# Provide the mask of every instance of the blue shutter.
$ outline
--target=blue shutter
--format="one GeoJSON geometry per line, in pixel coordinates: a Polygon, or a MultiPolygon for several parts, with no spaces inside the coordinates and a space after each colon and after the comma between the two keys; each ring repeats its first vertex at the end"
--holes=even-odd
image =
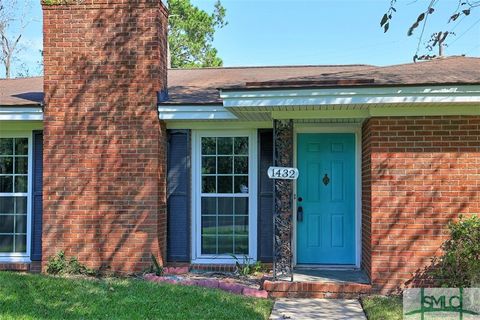
{"type": "Polygon", "coordinates": [[[167,261],[172,262],[190,262],[190,160],[190,130],[168,130],[167,165],[167,261]]]}
{"type": "Polygon", "coordinates": [[[258,143],[260,162],[258,168],[259,168],[258,177],[259,186],[258,191],[258,259],[263,262],[273,262],[273,188],[272,179],[268,179],[267,170],[269,166],[273,165],[273,130],[267,129],[269,130],[259,130],[259,143],[258,143]]]}
{"type": "Polygon", "coordinates": [[[43,131],[33,131],[33,182],[32,213],[32,230],[31,261],[42,261],[42,214],[43,213],[42,200],[43,172],[43,131]]]}

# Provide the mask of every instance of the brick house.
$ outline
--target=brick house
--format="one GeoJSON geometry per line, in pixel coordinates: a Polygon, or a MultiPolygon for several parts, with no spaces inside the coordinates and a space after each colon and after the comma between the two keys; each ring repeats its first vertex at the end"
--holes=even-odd
{"type": "MultiPolygon", "coordinates": [[[[201,266],[232,265],[231,254],[269,263],[274,262],[279,275],[303,268],[361,270],[373,290],[387,292],[409,285],[418,285],[418,271],[428,264],[446,238],[445,225],[462,214],[480,214],[480,58],[452,57],[426,62],[383,67],[356,65],[220,68],[167,70],[166,44],[167,10],[159,0],[139,0],[134,2],[88,0],[81,4],[44,5],[44,78],[0,80],[0,268],[5,269],[40,270],[50,256],[61,250],[94,268],[128,273],[141,271],[150,265],[151,252],[160,258],[160,262],[201,266]],[[271,165],[299,168],[298,180],[268,179],[267,170],[271,165]]],[[[296,290],[307,290],[299,284],[296,290]]]]}

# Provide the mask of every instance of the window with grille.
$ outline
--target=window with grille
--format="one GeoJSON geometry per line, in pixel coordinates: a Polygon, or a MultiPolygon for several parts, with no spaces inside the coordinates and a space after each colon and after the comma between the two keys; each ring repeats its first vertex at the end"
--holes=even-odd
{"type": "Polygon", "coordinates": [[[27,254],[27,220],[28,212],[27,208],[28,198],[28,176],[29,164],[28,166],[29,142],[27,137],[17,137],[13,138],[0,138],[0,255],[16,253],[27,254]]]}

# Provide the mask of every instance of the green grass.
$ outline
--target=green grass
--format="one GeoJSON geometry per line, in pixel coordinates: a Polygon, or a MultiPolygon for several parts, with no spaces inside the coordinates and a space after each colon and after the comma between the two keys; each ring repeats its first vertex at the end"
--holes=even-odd
{"type": "Polygon", "coordinates": [[[272,300],[248,298],[227,293],[217,290],[183,286],[151,283],[139,280],[129,279],[70,279],[40,275],[0,272],[0,319],[211,319],[268,319],[273,305],[272,300]]]}
{"type": "Polygon", "coordinates": [[[402,320],[402,298],[398,296],[368,296],[361,299],[363,308],[367,316],[368,320],[402,320]]]}

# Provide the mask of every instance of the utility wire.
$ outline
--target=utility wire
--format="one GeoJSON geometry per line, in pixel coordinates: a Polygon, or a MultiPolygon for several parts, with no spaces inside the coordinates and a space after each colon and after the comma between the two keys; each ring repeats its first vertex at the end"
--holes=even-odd
{"type": "Polygon", "coordinates": [[[458,37],[453,40],[449,45],[450,46],[457,41],[463,37],[463,36],[480,22],[480,18],[478,19],[467,29],[458,37]]]}

